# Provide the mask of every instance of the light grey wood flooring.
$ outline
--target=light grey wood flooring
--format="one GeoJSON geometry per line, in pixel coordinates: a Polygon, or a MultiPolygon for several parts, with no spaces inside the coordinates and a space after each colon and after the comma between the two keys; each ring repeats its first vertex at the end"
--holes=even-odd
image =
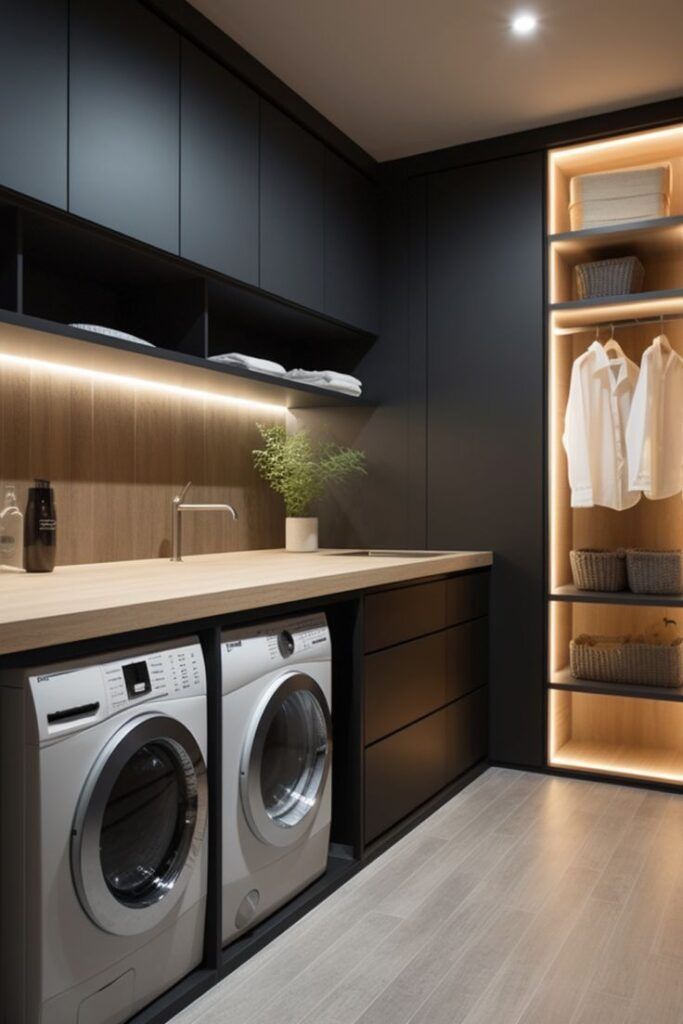
{"type": "Polygon", "coordinates": [[[278,939],[173,1020],[175,1024],[653,1024],[683,1024],[683,796],[492,768],[278,939]]]}

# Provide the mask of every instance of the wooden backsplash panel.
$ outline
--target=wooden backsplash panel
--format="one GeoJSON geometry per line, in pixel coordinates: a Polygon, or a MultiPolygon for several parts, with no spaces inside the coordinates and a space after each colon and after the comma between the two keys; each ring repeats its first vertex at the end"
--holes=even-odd
{"type": "Polygon", "coordinates": [[[238,522],[221,513],[188,513],[183,520],[183,550],[188,554],[282,546],[284,542],[284,514],[281,502],[252,470],[251,450],[259,444],[256,422],[281,422],[280,413],[94,380],[5,364],[0,365],[0,481],[15,482],[22,509],[33,477],[48,477],[54,484],[58,518],[58,564],[70,564],[169,556],[170,550],[170,499],[189,480],[193,480],[192,499],[199,502],[231,502],[241,514],[238,522]]]}

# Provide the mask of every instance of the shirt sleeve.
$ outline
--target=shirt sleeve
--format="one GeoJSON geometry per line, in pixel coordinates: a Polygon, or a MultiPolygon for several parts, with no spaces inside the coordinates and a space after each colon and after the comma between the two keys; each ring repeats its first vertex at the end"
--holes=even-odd
{"type": "Polygon", "coordinates": [[[633,397],[625,433],[629,490],[642,490],[646,492],[650,491],[651,481],[650,410],[651,404],[649,397],[651,382],[650,361],[646,352],[642,359],[640,373],[633,397]]]}
{"type": "Polygon", "coordinates": [[[571,507],[593,507],[594,500],[590,466],[588,434],[587,410],[582,388],[581,357],[573,363],[563,438],[563,444],[567,453],[569,481],[571,489],[571,507]]]}

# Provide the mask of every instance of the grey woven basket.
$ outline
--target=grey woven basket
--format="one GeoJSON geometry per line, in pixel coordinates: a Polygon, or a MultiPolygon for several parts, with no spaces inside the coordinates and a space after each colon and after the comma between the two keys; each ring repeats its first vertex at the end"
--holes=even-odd
{"type": "Polygon", "coordinates": [[[574,584],[578,589],[605,592],[625,591],[627,584],[625,552],[621,550],[609,551],[595,549],[579,549],[570,551],[570,560],[574,584]]]}
{"type": "Polygon", "coordinates": [[[623,681],[623,649],[625,638],[617,638],[583,635],[570,642],[570,672],[573,678],[592,681],[614,683],[623,681]]]}
{"type": "Polygon", "coordinates": [[[651,551],[639,549],[629,549],[626,553],[626,564],[629,589],[634,593],[647,594],[673,594],[680,595],[683,591],[683,554],[682,550],[658,551],[651,551]]]}
{"type": "Polygon", "coordinates": [[[580,299],[630,294],[642,290],[644,275],[644,267],[635,255],[590,262],[576,265],[574,270],[577,296],[580,299]]]}
{"type": "Polygon", "coordinates": [[[683,686],[683,641],[672,644],[627,643],[623,649],[623,658],[624,682],[648,686],[654,686],[671,688],[683,686]]]}
{"type": "Polygon", "coordinates": [[[590,681],[673,688],[683,686],[683,639],[667,644],[655,644],[632,642],[626,637],[608,637],[583,635],[570,642],[570,671],[573,678],[590,681]]]}

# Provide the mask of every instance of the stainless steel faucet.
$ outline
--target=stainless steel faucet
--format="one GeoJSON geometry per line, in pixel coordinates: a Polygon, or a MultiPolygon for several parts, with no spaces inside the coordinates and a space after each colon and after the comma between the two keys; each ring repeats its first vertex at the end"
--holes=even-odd
{"type": "Polygon", "coordinates": [[[191,482],[188,482],[179,494],[172,499],[172,552],[171,561],[178,562],[182,561],[182,513],[192,511],[224,511],[230,513],[234,520],[238,520],[238,512],[229,504],[207,504],[185,503],[184,499],[191,486],[191,482]]]}

